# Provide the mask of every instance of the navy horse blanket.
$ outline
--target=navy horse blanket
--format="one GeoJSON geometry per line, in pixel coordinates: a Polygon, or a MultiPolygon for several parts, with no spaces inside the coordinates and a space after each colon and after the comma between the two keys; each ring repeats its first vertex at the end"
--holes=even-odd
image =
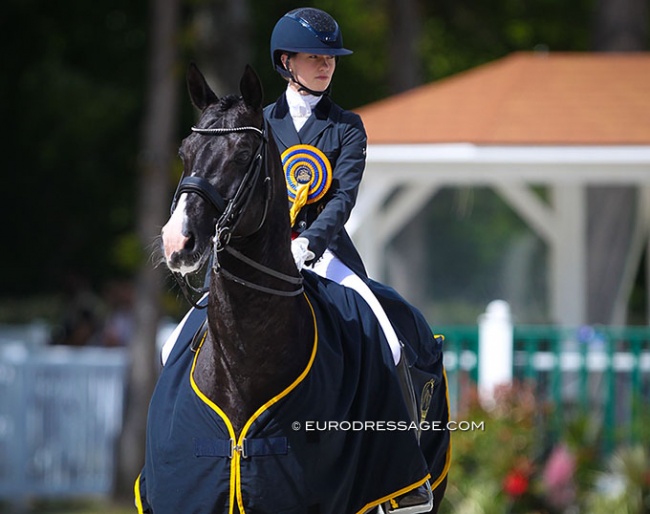
{"type": "MultiPolygon", "coordinates": [[[[343,514],[362,513],[429,480],[433,488],[445,477],[449,463],[449,432],[424,430],[419,443],[402,397],[392,356],[372,311],[356,292],[306,271],[305,275],[305,296],[311,307],[315,328],[311,358],[306,368],[287,389],[261,406],[237,435],[225,413],[199,390],[191,375],[200,348],[193,350],[191,342],[205,311],[196,311],[189,318],[162,371],[149,407],[145,465],[134,487],[139,514],[238,514],[343,514]]],[[[420,360],[423,368],[415,370],[416,391],[422,391],[421,411],[427,421],[448,422],[448,407],[440,341],[432,338],[428,356],[420,360]]]]}

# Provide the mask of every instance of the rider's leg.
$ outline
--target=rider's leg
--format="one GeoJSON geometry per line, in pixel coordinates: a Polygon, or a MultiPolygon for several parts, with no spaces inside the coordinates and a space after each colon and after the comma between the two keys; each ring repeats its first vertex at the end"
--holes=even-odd
{"type": "Polygon", "coordinates": [[[361,278],[356,275],[351,269],[344,264],[330,251],[326,250],[322,257],[312,266],[308,268],[311,269],[319,275],[329,279],[337,283],[354,290],[362,297],[371,308],[377,319],[387,340],[392,353],[395,364],[399,363],[401,356],[401,344],[397,335],[382,306],[370,289],[361,278]]]}
{"type": "MultiPolygon", "coordinates": [[[[419,419],[416,400],[405,354],[401,349],[402,345],[382,306],[366,283],[344,264],[330,251],[326,250],[322,257],[311,268],[314,272],[339,284],[354,290],[366,301],[377,318],[389,344],[397,371],[401,391],[408,411],[412,421],[418,423],[419,419]]],[[[417,513],[430,511],[427,507],[431,501],[431,493],[428,482],[416,489],[391,500],[387,508],[389,512],[410,512],[417,513]]],[[[419,429],[415,434],[419,441],[419,429]]]]}

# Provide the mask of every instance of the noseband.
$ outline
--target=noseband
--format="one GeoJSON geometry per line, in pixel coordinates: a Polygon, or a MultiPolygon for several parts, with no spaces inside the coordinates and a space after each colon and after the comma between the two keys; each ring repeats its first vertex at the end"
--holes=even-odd
{"type": "MultiPolygon", "coordinates": [[[[229,245],[231,240],[249,237],[261,229],[267,218],[270,200],[270,190],[271,180],[265,160],[267,139],[266,128],[262,129],[252,126],[226,128],[205,128],[191,127],[192,132],[203,135],[216,136],[242,132],[254,132],[260,135],[261,141],[235,194],[230,200],[226,200],[209,181],[201,177],[190,176],[182,178],[175,193],[171,211],[175,209],[179,196],[184,193],[196,193],[215,208],[219,216],[215,226],[215,233],[212,243],[213,255],[212,270],[239,284],[265,293],[283,296],[297,296],[303,292],[302,277],[289,276],[262,265],[251,259],[229,245]],[[270,276],[297,286],[295,290],[287,291],[271,288],[250,282],[229,272],[220,265],[218,255],[223,250],[240,261],[270,276]],[[243,214],[253,198],[253,193],[263,171],[263,181],[266,187],[263,213],[260,222],[254,230],[244,235],[236,235],[235,231],[243,214]]],[[[186,287],[188,287],[199,293],[206,293],[207,287],[199,290],[190,285],[187,280],[179,280],[178,273],[173,273],[188,301],[196,308],[206,308],[192,301],[186,287]]]]}
{"type": "MultiPolygon", "coordinates": [[[[233,198],[227,202],[212,184],[203,177],[190,176],[182,178],[175,193],[171,211],[174,211],[177,201],[182,193],[196,193],[213,206],[216,210],[219,216],[216,226],[216,244],[220,248],[227,246],[234,231],[239,223],[240,217],[251,201],[254,187],[258,182],[263,169],[265,173],[264,181],[270,185],[270,179],[266,168],[263,163],[267,139],[265,132],[257,127],[249,126],[230,128],[205,128],[191,127],[192,132],[204,135],[216,136],[248,131],[257,132],[261,137],[260,143],[252,160],[233,198]]],[[[267,187],[263,216],[257,228],[247,235],[251,235],[261,228],[265,221],[268,210],[270,198],[267,187]]]]}

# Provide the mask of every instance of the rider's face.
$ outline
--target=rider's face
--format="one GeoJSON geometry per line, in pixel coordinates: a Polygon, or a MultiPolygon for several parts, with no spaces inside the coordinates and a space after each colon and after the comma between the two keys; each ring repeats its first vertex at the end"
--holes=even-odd
{"type": "MultiPolygon", "coordinates": [[[[283,55],[283,61],[296,80],[309,89],[316,91],[325,91],[329,86],[333,76],[336,66],[336,60],[335,56],[304,53],[297,53],[290,57],[283,55]]],[[[292,81],[291,86],[298,90],[300,86],[292,81]]]]}

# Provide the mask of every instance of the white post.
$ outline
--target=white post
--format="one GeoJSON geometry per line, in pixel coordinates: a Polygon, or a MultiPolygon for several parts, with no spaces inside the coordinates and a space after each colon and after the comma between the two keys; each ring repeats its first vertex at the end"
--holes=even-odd
{"type": "Polygon", "coordinates": [[[494,406],[494,390],[497,385],[512,384],[513,364],[513,327],[509,303],[502,300],[494,300],[487,305],[486,312],[479,317],[478,381],[479,397],[485,408],[490,408],[494,406]]]}

